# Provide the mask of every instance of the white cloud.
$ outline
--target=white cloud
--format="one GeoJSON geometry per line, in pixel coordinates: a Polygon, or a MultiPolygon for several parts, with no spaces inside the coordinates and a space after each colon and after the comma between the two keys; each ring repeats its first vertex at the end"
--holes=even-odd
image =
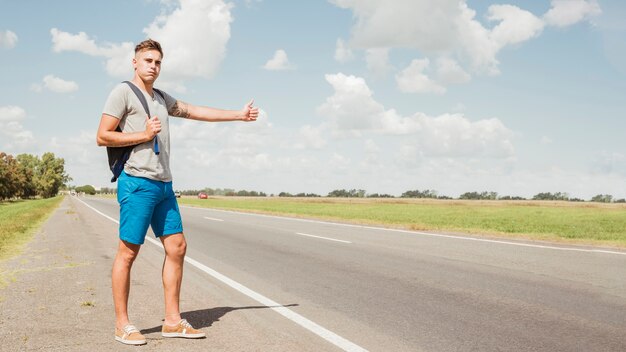
{"type": "Polygon", "coordinates": [[[422,0],[406,0],[389,2],[381,0],[330,0],[336,5],[342,8],[351,9],[357,21],[352,28],[352,42],[355,47],[364,49],[386,47],[410,47],[430,51],[446,50],[453,44],[455,28],[451,16],[458,16],[459,8],[457,0],[432,1],[422,0]]]}
{"type": "Polygon", "coordinates": [[[369,139],[365,141],[364,151],[369,154],[378,154],[381,150],[381,148],[371,139],[369,139]]]}
{"type": "Polygon", "coordinates": [[[411,64],[396,76],[396,81],[400,90],[400,91],[408,93],[432,93],[441,94],[445,93],[446,89],[430,78],[423,72],[429,68],[429,59],[416,60],[412,60],[411,64]]]}
{"type": "Polygon", "coordinates": [[[24,120],[26,117],[26,113],[23,108],[16,106],[0,106],[0,150],[11,153],[22,153],[36,146],[36,142],[32,132],[24,128],[20,121],[24,120]]]}
{"type": "Polygon", "coordinates": [[[24,109],[18,106],[0,106],[0,122],[18,121],[22,120],[26,117],[26,113],[24,109]]]}
{"type": "Polygon", "coordinates": [[[550,137],[546,136],[542,136],[540,143],[544,145],[548,145],[553,143],[553,141],[550,137]]]}
{"type": "Polygon", "coordinates": [[[367,67],[375,76],[382,77],[386,75],[392,68],[389,63],[389,48],[372,48],[366,50],[366,59],[367,67]]]}
{"type": "Polygon", "coordinates": [[[458,84],[465,83],[471,80],[471,76],[466,72],[459,66],[458,62],[453,59],[447,58],[440,58],[437,62],[437,80],[443,84],[449,85],[450,84],[458,84]]]}
{"type": "Polygon", "coordinates": [[[76,91],[80,88],[77,83],[72,81],[66,81],[60,78],[56,77],[52,75],[46,75],[43,79],[43,84],[33,84],[31,87],[32,90],[39,92],[45,87],[47,89],[53,92],[60,93],[67,93],[76,91]]]}
{"type": "Polygon", "coordinates": [[[504,158],[514,155],[514,148],[512,142],[513,133],[499,120],[494,118],[475,121],[471,121],[461,114],[445,114],[435,117],[430,117],[424,114],[418,113],[413,116],[419,127],[414,142],[425,155],[432,156],[458,157],[473,156],[482,156],[504,158]]]}
{"type": "Polygon", "coordinates": [[[552,7],[544,16],[546,23],[553,26],[564,27],[574,24],[586,19],[590,19],[591,17],[599,15],[602,11],[597,1],[593,0],[551,0],[552,7]]]}
{"type": "Polygon", "coordinates": [[[87,55],[106,58],[105,66],[108,74],[117,77],[127,77],[131,75],[133,71],[131,63],[134,53],[134,45],[128,41],[121,44],[116,44],[106,43],[99,46],[84,32],[80,32],[76,35],[61,31],[56,28],[52,28],[50,32],[52,36],[53,51],[59,53],[65,51],[76,51],[87,55]]]}
{"type": "Polygon", "coordinates": [[[352,76],[347,76],[341,73],[333,75],[327,74],[325,77],[328,83],[331,84],[335,92],[334,95],[326,99],[326,102],[317,108],[317,112],[331,121],[333,125],[333,130],[338,131],[355,132],[374,129],[377,121],[377,117],[381,116],[384,112],[384,107],[373,99],[373,94],[365,82],[363,78],[352,76]]]}
{"type": "Polygon", "coordinates": [[[230,38],[230,25],[233,20],[231,12],[233,5],[220,0],[180,0],[179,7],[166,15],[159,16],[143,31],[147,36],[161,43],[164,53],[162,79],[172,81],[193,77],[209,78],[213,77],[226,54],[226,45],[230,38]]]}
{"type": "Polygon", "coordinates": [[[297,140],[294,146],[297,149],[320,149],[324,148],[327,144],[326,139],[322,136],[326,128],[325,125],[314,127],[309,125],[305,125],[300,128],[298,135],[297,140]]]}
{"type": "Polygon", "coordinates": [[[373,94],[363,78],[340,74],[326,75],[326,79],[333,87],[335,91],[333,96],[327,98],[325,102],[318,107],[318,113],[330,121],[330,129],[337,135],[360,135],[367,132],[385,135],[404,135],[413,140],[409,146],[424,155],[440,157],[447,156],[457,157],[461,156],[492,157],[503,158],[512,156],[514,152],[512,141],[513,133],[499,120],[494,118],[475,121],[468,120],[463,114],[444,114],[434,117],[418,112],[406,117],[401,115],[394,109],[387,109],[373,98],[373,94]]]}
{"type": "Polygon", "coordinates": [[[289,70],[294,68],[290,63],[288,57],[286,53],[283,49],[279,49],[275,51],[274,55],[271,59],[266,62],[263,68],[267,70],[277,71],[282,70],[289,70]]]}
{"type": "Polygon", "coordinates": [[[18,41],[18,39],[17,35],[13,32],[9,30],[5,30],[7,31],[0,31],[0,48],[4,48],[9,49],[14,48],[18,41]]]}
{"type": "Polygon", "coordinates": [[[347,46],[343,40],[339,38],[336,43],[336,48],[334,57],[336,61],[340,62],[341,63],[345,63],[350,61],[354,59],[354,56],[352,50],[347,46]]]}
{"type": "Polygon", "coordinates": [[[498,50],[507,45],[521,43],[539,35],[542,32],[544,25],[543,21],[529,12],[512,5],[493,5],[489,7],[487,17],[490,21],[499,22],[491,31],[490,37],[495,44],[498,50]]]}
{"type": "Polygon", "coordinates": [[[613,152],[603,151],[596,154],[592,160],[591,169],[592,173],[602,174],[604,175],[611,174],[626,175],[626,157],[624,154],[617,152],[613,152]]]}
{"type": "Polygon", "coordinates": [[[363,160],[360,164],[362,167],[370,171],[379,170],[384,170],[384,162],[380,158],[381,149],[373,139],[367,139],[364,143],[363,149],[365,156],[363,160]]]}
{"type": "Polygon", "coordinates": [[[328,161],[328,165],[329,169],[335,171],[333,172],[348,173],[351,169],[351,163],[352,163],[351,159],[345,156],[338,153],[334,152],[328,161]]]}
{"type": "MultiPolygon", "coordinates": [[[[231,10],[233,5],[220,0],[197,1],[193,0],[180,0],[177,7],[164,3],[164,7],[169,13],[157,17],[144,31],[147,36],[160,42],[164,52],[163,69],[160,80],[163,86],[178,87],[178,91],[184,90],[180,83],[184,79],[197,77],[210,78],[215,74],[226,53],[226,45],[230,37],[230,24],[232,20],[231,10]]],[[[53,28],[51,32],[54,52],[75,51],[93,56],[106,58],[105,66],[108,74],[115,77],[130,77],[133,73],[131,61],[134,54],[134,44],[130,42],[124,42],[120,44],[108,43],[98,44],[84,32],[72,34],[53,28]]]]}
{"type": "Polygon", "coordinates": [[[106,56],[106,50],[98,47],[93,39],[90,39],[86,33],[80,32],[75,35],[61,31],[56,28],[52,28],[50,32],[52,36],[53,47],[53,51],[58,53],[65,51],[76,51],[93,56],[106,56]]]}
{"type": "Polygon", "coordinates": [[[352,28],[351,47],[364,49],[381,48],[404,48],[417,49],[427,57],[435,55],[455,56],[459,60],[468,62],[476,72],[494,74],[499,73],[497,55],[504,46],[522,42],[540,34],[544,22],[528,12],[511,5],[494,5],[489,7],[487,18],[496,24],[493,29],[487,28],[475,19],[477,13],[468,6],[465,0],[444,0],[440,1],[422,0],[401,0],[390,2],[382,0],[331,0],[336,6],[352,10],[356,21],[352,28]]]}

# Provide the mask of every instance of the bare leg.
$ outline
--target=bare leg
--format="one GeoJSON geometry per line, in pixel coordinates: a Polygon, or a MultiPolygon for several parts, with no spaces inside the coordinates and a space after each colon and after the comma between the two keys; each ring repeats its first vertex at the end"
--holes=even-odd
{"type": "Polygon", "coordinates": [[[175,325],[181,320],[179,304],[180,298],[180,292],[183,274],[183,267],[186,250],[186,241],[183,233],[174,234],[160,237],[165,250],[165,257],[162,272],[162,277],[164,289],[165,307],[165,324],[170,325],[175,325]]]}
{"type": "Polygon", "coordinates": [[[138,254],[140,247],[141,246],[120,240],[117,254],[114,260],[112,271],[112,283],[113,299],[115,308],[116,322],[116,327],[121,330],[125,325],[129,324],[128,312],[127,308],[130,288],[130,274],[132,265],[138,254]]]}

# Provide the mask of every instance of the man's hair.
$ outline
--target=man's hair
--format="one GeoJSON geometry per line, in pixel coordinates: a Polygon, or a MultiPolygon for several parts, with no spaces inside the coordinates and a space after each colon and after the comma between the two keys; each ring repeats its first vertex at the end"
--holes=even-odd
{"type": "Polygon", "coordinates": [[[148,39],[143,41],[136,45],[135,50],[135,54],[136,54],[142,51],[149,50],[156,50],[161,54],[161,58],[163,58],[163,52],[160,43],[156,41],[151,39],[148,39]]]}

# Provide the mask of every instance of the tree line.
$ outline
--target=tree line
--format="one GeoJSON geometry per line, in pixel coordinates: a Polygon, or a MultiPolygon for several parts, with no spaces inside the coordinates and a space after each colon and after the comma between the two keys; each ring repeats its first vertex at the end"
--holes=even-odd
{"type": "Polygon", "coordinates": [[[64,159],[55,157],[54,153],[49,152],[45,153],[40,157],[29,154],[20,154],[16,157],[0,151],[0,200],[13,199],[20,198],[25,199],[39,197],[48,198],[57,195],[59,189],[72,179],[66,174],[64,166],[64,159]]]}
{"type": "MultiPolygon", "coordinates": [[[[409,190],[402,193],[399,197],[389,194],[369,193],[365,190],[361,189],[337,189],[328,193],[325,197],[338,198],[410,198],[433,199],[456,199],[451,197],[443,195],[439,195],[437,191],[428,189],[424,190],[409,190]]],[[[464,200],[534,200],[557,201],[585,202],[583,199],[570,197],[568,193],[562,192],[542,192],[535,195],[531,198],[527,198],[518,196],[500,195],[497,192],[489,191],[478,192],[474,191],[461,194],[457,199],[464,200]]],[[[267,197],[268,195],[263,192],[229,189],[228,188],[222,189],[205,188],[200,190],[186,190],[181,192],[182,195],[190,195],[194,196],[200,193],[204,193],[210,196],[233,196],[256,197],[267,197]]],[[[590,199],[591,202],[613,203],[626,203],[625,199],[615,199],[612,195],[604,194],[599,194],[590,199]]],[[[276,195],[272,194],[268,196],[310,198],[323,196],[315,193],[297,193],[281,192],[276,195]]],[[[88,186],[77,187],[75,191],[81,191],[90,194],[96,193],[92,186],[88,186]]],[[[116,193],[116,188],[103,188],[99,193],[116,193]]]]}
{"type": "MultiPolygon", "coordinates": [[[[501,196],[496,192],[489,191],[477,192],[466,192],[460,195],[458,199],[465,200],[529,200],[528,198],[517,196],[501,196]]],[[[343,189],[338,189],[328,193],[327,197],[360,198],[397,198],[393,195],[373,193],[369,195],[365,190],[359,189],[353,189],[349,190],[343,189]]],[[[445,199],[455,199],[444,195],[439,195],[436,190],[410,190],[401,194],[399,198],[445,199]]],[[[552,193],[548,192],[542,192],[533,196],[530,200],[565,201],[580,202],[584,199],[570,197],[567,193],[561,192],[552,193]]],[[[614,199],[613,196],[606,194],[600,194],[591,198],[591,202],[616,203],[626,203],[626,199],[614,199]]],[[[311,196],[319,197],[319,195],[313,194],[304,194],[292,195],[288,193],[282,192],[278,196],[312,197],[311,196]]]]}

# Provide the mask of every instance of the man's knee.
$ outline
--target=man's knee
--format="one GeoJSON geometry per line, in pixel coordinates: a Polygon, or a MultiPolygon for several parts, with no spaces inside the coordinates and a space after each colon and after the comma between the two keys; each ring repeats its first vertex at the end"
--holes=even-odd
{"type": "Polygon", "coordinates": [[[169,235],[162,239],[163,244],[165,249],[166,255],[174,257],[184,257],[186,253],[187,244],[183,234],[179,233],[180,234],[169,235]]]}
{"type": "Polygon", "coordinates": [[[132,264],[137,257],[141,245],[138,245],[123,241],[120,241],[117,254],[117,258],[123,262],[128,264],[132,264]]]}

